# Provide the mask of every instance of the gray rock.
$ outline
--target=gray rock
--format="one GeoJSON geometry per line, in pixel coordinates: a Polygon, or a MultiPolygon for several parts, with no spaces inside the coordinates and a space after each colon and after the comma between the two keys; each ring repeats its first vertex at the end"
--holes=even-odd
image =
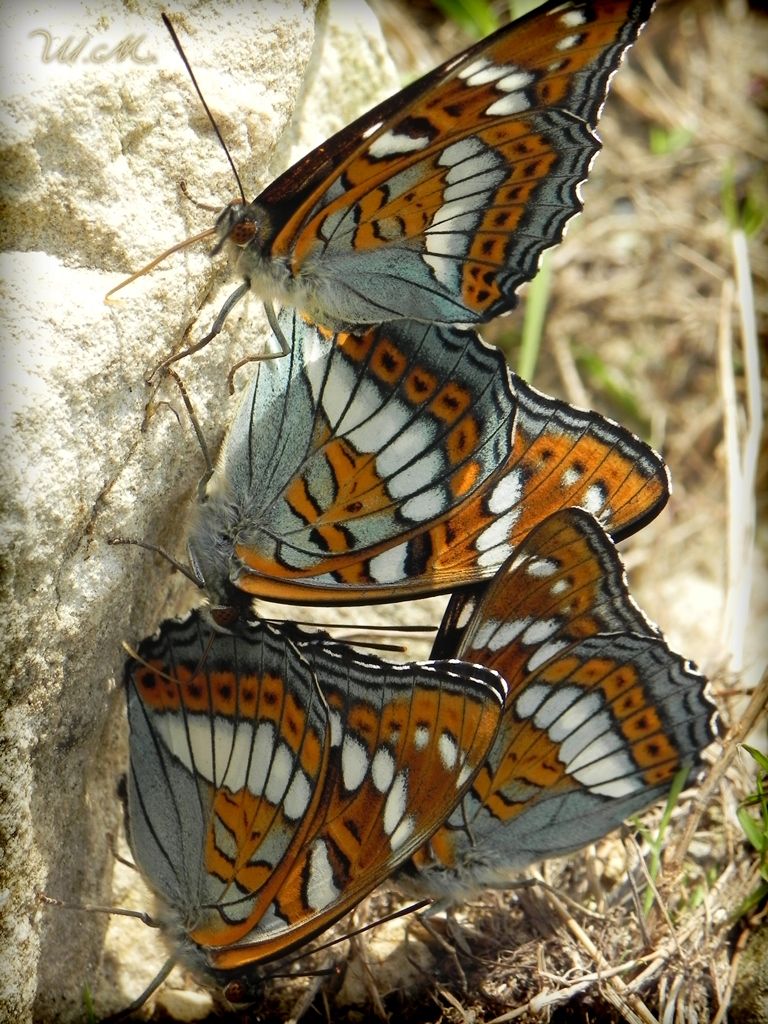
{"type": "MultiPolygon", "coordinates": [[[[204,466],[174,388],[146,386],[147,372],[171,351],[203,334],[234,285],[221,258],[214,267],[203,244],[172,257],[106,307],[105,291],[166,247],[211,225],[215,214],[200,211],[178,191],[181,178],[194,198],[220,207],[236,193],[231,173],[159,17],[162,5],[151,0],[138,7],[109,0],[97,6],[72,2],[25,11],[6,5],[0,15],[4,51],[2,133],[5,208],[2,263],[4,311],[0,406],[4,568],[2,678],[0,903],[3,909],[0,985],[3,1020],[48,1022],[84,1019],[83,988],[93,991],[97,1017],[125,1005],[157,970],[164,956],[139,922],[123,920],[114,929],[105,915],[42,907],[40,892],[77,904],[130,902],[132,872],[114,895],[110,836],[121,831],[117,782],[126,765],[124,710],[120,686],[125,641],[135,643],[167,617],[200,600],[194,589],[162,559],[135,548],[107,546],[115,535],[151,541],[184,558],[185,517],[204,466]]],[[[271,0],[257,4],[189,3],[173,20],[251,198],[298,155],[397,86],[375,20],[361,2],[331,2],[320,15],[300,0],[271,0]]],[[[237,359],[270,343],[260,305],[254,299],[239,306],[214,344],[178,365],[214,451],[236,400],[227,395],[227,370],[237,359]]]]}

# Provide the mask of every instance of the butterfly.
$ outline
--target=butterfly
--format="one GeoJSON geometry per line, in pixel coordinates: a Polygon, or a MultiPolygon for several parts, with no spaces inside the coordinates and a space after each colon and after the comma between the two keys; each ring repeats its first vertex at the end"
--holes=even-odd
{"type": "Polygon", "coordinates": [[[463,324],[486,322],[514,306],[517,286],[535,276],[541,252],[561,240],[567,221],[582,208],[579,189],[600,146],[595,129],[612,75],[651,13],[653,0],[554,0],[492,34],[361,116],[288,169],[251,202],[237,201],[226,207],[209,233],[218,236],[214,252],[230,247],[243,282],[225,303],[203,344],[218,332],[230,311],[251,288],[266,302],[271,324],[276,326],[272,302],[300,309],[317,322],[336,330],[400,319],[463,324]]]}
{"type": "Polygon", "coordinates": [[[611,420],[541,394],[508,369],[502,355],[465,328],[399,321],[355,333],[332,333],[285,309],[279,320],[291,350],[283,359],[260,363],[244,392],[192,523],[188,546],[194,578],[207,593],[214,616],[226,621],[247,610],[253,597],[304,604],[373,603],[445,592],[490,578],[537,522],[564,506],[583,505],[617,538],[635,531],[662,510],[670,491],[664,461],[647,445],[611,420]]]}
{"type": "Polygon", "coordinates": [[[163,624],[158,635],[143,642],[125,669],[130,727],[127,830],[136,864],[168,908],[164,923],[177,942],[176,954],[238,1005],[255,997],[267,964],[304,945],[386,879],[431,898],[454,900],[478,887],[501,884],[516,867],[578,848],[612,830],[627,816],[664,795],[677,769],[695,767],[714,732],[714,713],[702,675],[671,650],[629,597],[620,561],[610,540],[595,519],[581,509],[566,509],[544,520],[481,593],[451,599],[430,662],[392,665],[294,625],[237,622],[231,633],[217,631],[200,612],[163,624]]]}
{"type": "Polygon", "coordinates": [[[138,1008],[178,958],[220,989],[230,1003],[252,1000],[261,978],[258,967],[303,945],[340,918],[421,846],[452,810],[485,756],[500,721],[507,687],[494,671],[451,660],[392,665],[322,635],[302,633],[297,626],[239,622],[234,633],[217,632],[197,610],[184,620],[165,621],[157,635],[142,642],[126,666],[130,762],[127,783],[127,833],[136,864],[167,910],[160,920],[177,945],[172,960],[132,1008],[138,1008]]]}
{"type": "Polygon", "coordinates": [[[706,691],[706,681],[692,664],[670,650],[657,626],[647,619],[629,595],[623,567],[610,538],[587,511],[567,508],[539,524],[491,582],[473,592],[456,594],[449,604],[431,656],[458,658],[499,671],[509,687],[501,727],[466,796],[445,824],[399,873],[399,881],[411,892],[450,902],[483,888],[503,885],[514,871],[545,858],[569,853],[609,833],[629,816],[666,797],[674,775],[685,769],[690,777],[715,734],[715,709],[706,691]]]}

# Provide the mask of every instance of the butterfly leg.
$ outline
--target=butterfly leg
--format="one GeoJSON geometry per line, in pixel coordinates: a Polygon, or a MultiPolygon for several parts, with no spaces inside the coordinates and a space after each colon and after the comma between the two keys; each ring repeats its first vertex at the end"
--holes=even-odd
{"type": "Polygon", "coordinates": [[[170,564],[174,569],[182,574],[196,586],[202,589],[203,583],[196,575],[193,568],[175,559],[170,553],[160,546],[140,540],[119,536],[112,536],[107,538],[107,543],[111,546],[133,546],[138,547],[160,556],[170,564]]]}
{"type": "Polygon", "coordinates": [[[270,360],[287,356],[291,349],[279,325],[273,306],[270,302],[264,302],[264,309],[270,326],[280,345],[280,351],[263,354],[246,356],[231,367],[227,380],[230,395],[234,393],[234,376],[238,369],[251,362],[270,360]]]}
{"type": "Polygon", "coordinates": [[[250,289],[250,280],[246,279],[227,299],[216,318],[209,332],[197,342],[176,353],[157,364],[152,371],[148,379],[151,381],[160,370],[165,370],[174,363],[200,351],[214,338],[219,334],[228,315],[234,307],[250,289]]]}
{"type": "Polygon", "coordinates": [[[457,951],[457,945],[462,953],[471,956],[471,951],[458,925],[453,917],[451,910],[438,902],[417,915],[418,920],[428,935],[447,955],[452,963],[462,991],[466,993],[468,989],[468,981],[457,951]],[[446,930],[450,938],[443,937],[430,919],[434,914],[445,910],[446,930]]]}

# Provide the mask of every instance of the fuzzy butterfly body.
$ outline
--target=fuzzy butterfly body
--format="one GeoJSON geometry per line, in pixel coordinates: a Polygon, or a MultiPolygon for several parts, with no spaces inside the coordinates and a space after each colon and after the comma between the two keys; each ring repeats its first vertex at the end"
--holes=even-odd
{"type": "Polygon", "coordinates": [[[251,202],[228,206],[217,221],[218,247],[232,243],[244,282],[222,311],[223,316],[250,287],[266,301],[296,307],[321,324],[336,329],[406,319],[437,323],[485,322],[514,306],[516,288],[535,274],[542,251],[560,240],[566,223],[580,208],[579,188],[600,145],[595,129],[611,76],[652,11],[651,0],[588,0],[584,2],[546,3],[447,62],[356,120],[290,168],[251,202]]]}
{"type": "Polygon", "coordinates": [[[667,469],[653,450],[616,423],[543,395],[509,372],[501,354],[466,329],[401,321],[356,333],[329,334],[287,309],[279,317],[291,350],[284,358],[259,364],[244,394],[197,512],[189,540],[190,558],[214,609],[243,607],[255,596],[292,603],[365,603],[443,592],[490,578],[535,524],[559,508],[580,504],[595,515],[615,537],[631,533],[663,509],[668,493],[667,469]]]}
{"type": "Polygon", "coordinates": [[[253,968],[304,944],[350,909],[426,840],[456,805],[486,753],[497,729],[507,687],[495,672],[456,661],[392,665],[315,634],[309,638],[295,627],[241,622],[233,635],[212,630],[198,611],[185,620],[164,622],[158,635],[143,642],[126,668],[130,748],[128,787],[128,834],[137,866],[166,905],[169,930],[177,937],[183,959],[240,1001],[258,982],[253,968]]]}
{"type": "Polygon", "coordinates": [[[691,664],[670,650],[657,627],[647,619],[631,599],[621,563],[611,541],[593,517],[581,509],[567,509],[550,517],[535,529],[489,585],[452,598],[434,646],[433,657],[454,656],[498,670],[510,687],[501,727],[485,761],[460,807],[400,874],[407,887],[423,895],[454,900],[483,887],[505,884],[512,872],[535,861],[573,851],[611,832],[626,818],[665,796],[676,773],[693,770],[714,735],[714,708],[706,692],[704,679],[691,664]]]}

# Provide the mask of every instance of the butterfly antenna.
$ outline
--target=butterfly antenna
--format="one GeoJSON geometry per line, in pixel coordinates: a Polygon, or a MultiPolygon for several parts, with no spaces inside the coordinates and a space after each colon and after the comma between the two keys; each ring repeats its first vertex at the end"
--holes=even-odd
{"type": "Polygon", "coordinates": [[[247,201],[240,178],[230,153],[217,124],[202,93],[179,39],[169,18],[166,14],[162,12],[161,17],[181,57],[208,118],[223,149],[234,176],[244,205],[247,205],[247,201]]]}
{"type": "MultiPolygon", "coordinates": [[[[179,686],[183,686],[178,677],[170,672],[158,670],[156,666],[151,664],[130,644],[126,641],[122,641],[121,645],[127,654],[136,662],[153,672],[166,682],[179,686]]],[[[191,677],[192,682],[204,670],[213,642],[214,634],[211,634],[207,640],[199,661],[191,677]]],[[[137,911],[136,916],[140,916],[137,911]]]]}
{"type": "MultiPolygon", "coordinates": [[[[293,963],[298,963],[301,959],[309,954],[315,954],[338,945],[342,942],[356,937],[392,921],[418,912],[432,904],[432,899],[423,899],[370,922],[309,949],[304,949],[295,955],[282,961],[286,967],[293,963]]],[[[304,972],[281,974],[269,972],[269,977],[301,977],[305,976],[304,972]]]]}
{"type": "Polygon", "coordinates": [[[427,625],[417,625],[411,626],[396,624],[351,623],[341,622],[320,622],[311,620],[293,619],[288,620],[280,618],[266,618],[262,620],[278,626],[282,623],[288,621],[293,625],[318,629],[339,629],[356,630],[362,632],[386,632],[409,633],[435,633],[438,627],[427,625]]]}

